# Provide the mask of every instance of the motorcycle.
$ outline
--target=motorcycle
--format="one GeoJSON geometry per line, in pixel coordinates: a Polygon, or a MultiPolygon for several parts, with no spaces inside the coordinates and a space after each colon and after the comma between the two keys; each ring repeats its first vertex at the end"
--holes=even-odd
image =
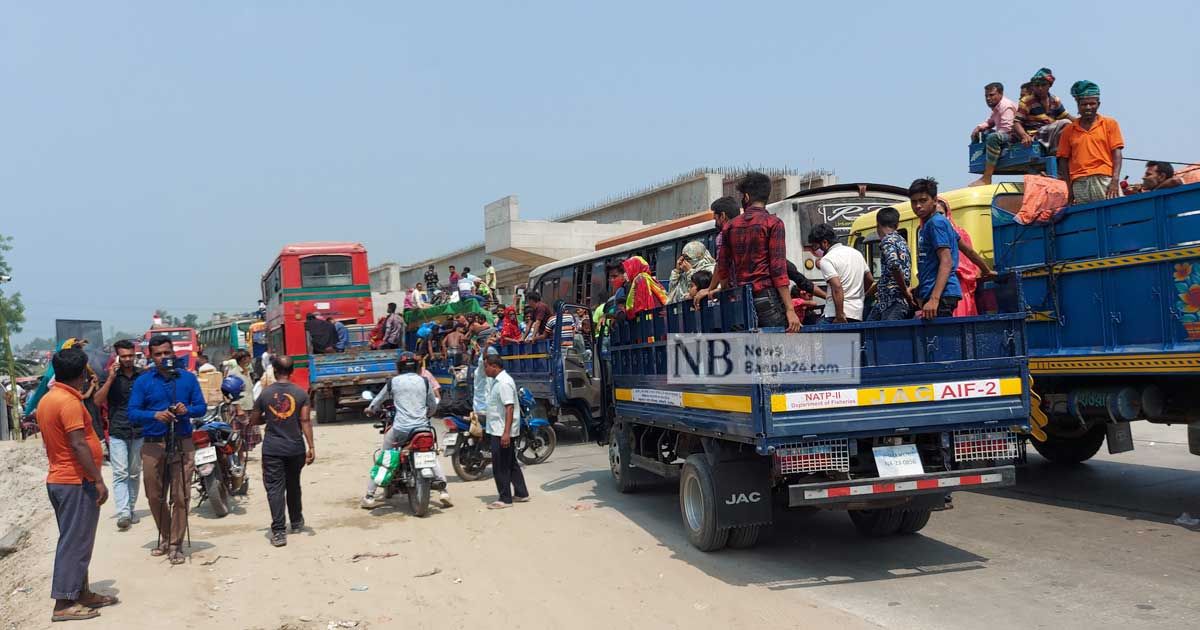
{"type": "Polygon", "coordinates": [[[198,500],[197,507],[207,498],[216,517],[224,517],[229,513],[231,496],[245,494],[249,484],[246,474],[243,449],[244,436],[225,420],[231,402],[225,402],[218,405],[202,418],[193,421],[192,441],[195,448],[193,483],[197,490],[198,500]]]}
{"type": "MultiPolygon", "coordinates": [[[[434,467],[437,456],[435,435],[432,426],[415,428],[398,447],[400,454],[399,468],[393,476],[391,482],[384,487],[385,500],[399,493],[406,494],[410,508],[416,517],[428,516],[432,489],[445,490],[444,484],[434,479],[434,467]]],[[[395,410],[393,403],[389,400],[384,403],[383,419],[373,425],[382,434],[386,433],[391,426],[395,410]]],[[[370,391],[364,391],[362,395],[364,400],[373,400],[374,396],[370,391]]],[[[376,451],[376,462],[379,458],[380,451],[376,451]]]]}
{"type": "MultiPolygon", "coordinates": [[[[478,480],[491,462],[490,440],[486,434],[479,437],[470,435],[470,421],[458,415],[448,415],[444,420],[448,433],[443,439],[443,447],[460,479],[467,481],[478,480]]],[[[534,417],[535,401],[531,392],[526,388],[520,388],[518,396],[521,408],[521,421],[520,434],[514,439],[518,460],[527,465],[540,464],[549,459],[556,446],[557,439],[555,430],[546,418],[534,417]]]]}

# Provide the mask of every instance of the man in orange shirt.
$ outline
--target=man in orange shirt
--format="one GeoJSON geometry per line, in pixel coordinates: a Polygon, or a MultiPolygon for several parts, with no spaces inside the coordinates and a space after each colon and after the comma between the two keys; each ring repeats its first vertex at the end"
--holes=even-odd
{"type": "Polygon", "coordinates": [[[99,439],[92,427],[92,420],[85,408],[80,390],[88,381],[87,371],[88,357],[81,348],[67,348],[57,353],[52,360],[56,383],[37,405],[37,418],[50,465],[46,481],[49,498],[55,512],[59,533],[54,565],[51,596],[56,600],[51,621],[82,620],[99,616],[98,608],[117,603],[116,598],[92,593],[89,588],[88,571],[96,536],[100,507],[108,499],[108,490],[101,475],[102,451],[99,439]]]}
{"type": "Polygon", "coordinates": [[[1076,100],[1080,117],[1062,130],[1057,154],[1059,176],[1068,183],[1068,204],[1081,204],[1115,198],[1121,194],[1119,184],[1122,161],[1123,138],[1117,120],[1099,115],[1100,93],[1098,85],[1091,81],[1081,80],[1072,85],[1071,94],[1076,100]]]}

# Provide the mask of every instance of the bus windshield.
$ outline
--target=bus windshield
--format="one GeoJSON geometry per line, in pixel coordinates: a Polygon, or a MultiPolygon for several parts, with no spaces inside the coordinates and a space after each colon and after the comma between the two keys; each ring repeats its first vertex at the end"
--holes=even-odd
{"type": "Polygon", "coordinates": [[[353,285],[351,258],[346,256],[325,255],[327,256],[312,256],[300,260],[301,282],[302,288],[344,286],[353,285]]]}

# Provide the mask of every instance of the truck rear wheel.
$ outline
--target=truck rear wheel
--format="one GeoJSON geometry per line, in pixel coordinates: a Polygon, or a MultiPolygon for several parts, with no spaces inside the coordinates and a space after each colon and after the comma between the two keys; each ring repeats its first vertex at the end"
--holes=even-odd
{"type": "Polygon", "coordinates": [[[1035,439],[1030,440],[1039,454],[1046,459],[1057,464],[1072,465],[1081,463],[1093,457],[1099,450],[1104,441],[1106,434],[1105,425],[1098,425],[1080,436],[1067,438],[1048,435],[1047,441],[1041,442],[1035,439]]]}
{"type": "Polygon", "coordinates": [[[332,423],[336,421],[337,400],[335,395],[325,394],[317,394],[315,397],[317,417],[315,422],[332,423]]]}
{"type": "Polygon", "coordinates": [[[690,543],[697,548],[706,552],[715,551],[725,547],[729,538],[730,529],[720,529],[717,525],[717,512],[715,490],[715,482],[710,465],[704,455],[692,455],[687,458],[682,470],[680,480],[680,506],[687,535],[690,543]]]}
{"type": "Polygon", "coordinates": [[[897,508],[885,508],[881,509],[859,510],[849,510],[848,513],[857,530],[861,535],[869,537],[883,537],[892,535],[901,530],[905,510],[897,508]]]}
{"type": "Polygon", "coordinates": [[[614,423],[610,430],[608,443],[610,466],[610,471],[619,492],[626,494],[635,492],[643,487],[652,480],[649,473],[643,470],[633,468],[630,463],[632,448],[628,429],[622,425],[614,423]]]}
{"type": "Polygon", "coordinates": [[[758,543],[762,530],[762,526],[758,525],[753,525],[749,526],[737,527],[729,530],[727,547],[735,549],[746,549],[754,547],[758,543]]]}
{"type": "Polygon", "coordinates": [[[905,509],[901,518],[901,522],[898,531],[901,534],[913,534],[918,532],[924,528],[928,523],[932,513],[932,508],[914,510],[910,509],[905,509]]]}

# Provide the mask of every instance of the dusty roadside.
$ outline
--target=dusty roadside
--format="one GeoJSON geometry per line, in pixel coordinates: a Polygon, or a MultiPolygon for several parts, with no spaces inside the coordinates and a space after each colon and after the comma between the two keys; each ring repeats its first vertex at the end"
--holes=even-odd
{"type": "MultiPolygon", "coordinates": [[[[469,484],[451,482],[457,506],[420,520],[409,515],[401,497],[369,513],[357,507],[377,434],[364,424],[353,423],[317,427],[318,463],[304,471],[307,534],[290,536],[288,547],[277,549],[267,544],[268,512],[255,459],[251,492],[226,519],[213,519],[205,505],[191,513],[191,562],[175,568],[148,554],[155,535],[143,497],[138,500],[142,521],[129,532],[117,532],[110,505],[104,507],[91,580],[103,592],[118,594],[123,602],[77,627],[138,629],[147,628],[283,628],[376,627],[434,628],[503,626],[517,628],[689,628],[765,626],[849,630],[876,626],[803,595],[775,592],[763,586],[730,584],[705,571],[696,551],[665,542],[595,495],[596,484],[607,483],[607,471],[595,469],[589,446],[562,446],[549,463],[525,469],[535,501],[503,512],[487,511],[484,504],[495,498],[491,477],[469,484]]],[[[43,488],[44,466],[40,442],[33,441],[0,450],[4,477],[32,478],[19,484],[0,478],[0,518],[10,519],[10,504],[32,528],[25,550],[0,561],[0,615],[6,628],[49,628],[49,576],[56,533],[43,488]],[[9,461],[28,467],[10,474],[9,461]]]]}

